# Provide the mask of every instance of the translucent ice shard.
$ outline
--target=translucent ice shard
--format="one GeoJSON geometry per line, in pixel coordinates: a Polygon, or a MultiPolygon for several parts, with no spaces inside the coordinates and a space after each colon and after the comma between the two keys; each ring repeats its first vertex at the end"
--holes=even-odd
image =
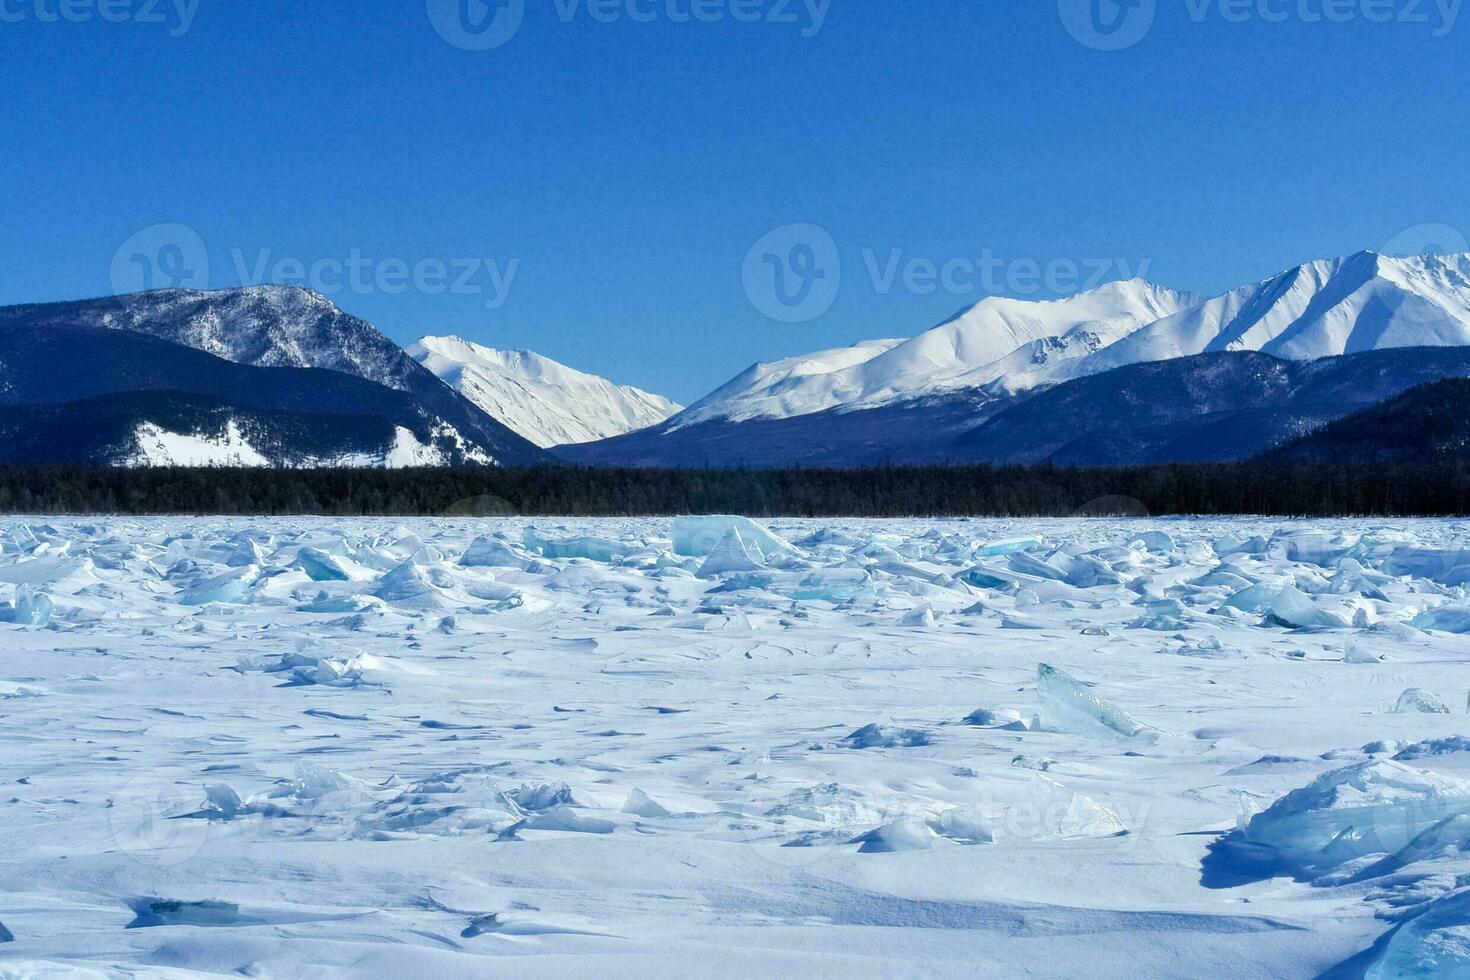
{"type": "Polygon", "coordinates": [[[1446,606],[1425,612],[1411,621],[1411,625],[1419,629],[1461,634],[1470,633],[1470,606],[1446,606]]]}
{"type": "Polygon", "coordinates": [[[604,563],[611,563],[639,549],[639,545],[591,536],[583,536],[560,540],[543,537],[530,527],[524,532],[524,543],[527,550],[554,560],[584,559],[604,563]]]}
{"type": "Polygon", "coordinates": [[[38,593],[27,585],[22,585],[18,590],[14,600],[13,622],[18,625],[27,626],[45,626],[50,623],[54,612],[54,606],[51,599],[43,593],[38,593]]]}
{"type": "Polygon", "coordinates": [[[232,604],[245,602],[250,588],[260,577],[260,568],[252,565],[236,569],[207,580],[184,592],[180,597],[180,602],[185,605],[204,605],[212,603],[223,603],[232,604]]]}
{"type": "Polygon", "coordinates": [[[1470,811],[1470,785],[1458,779],[1413,768],[1391,760],[1379,759],[1324,773],[1308,785],[1286,794],[1269,808],[1253,816],[1242,830],[1246,841],[1273,848],[1286,859],[1322,871],[1366,855],[1396,853],[1436,823],[1470,811]]]}
{"type": "Polygon", "coordinates": [[[337,557],[312,547],[303,547],[298,555],[298,563],[303,571],[314,581],[350,581],[357,577],[345,562],[337,557]]]}
{"type": "Polygon", "coordinates": [[[754,521],[738,516],[679,517],[674,524],[672,534],[675,554],[691,557],[706,557],[717,548],[730,530],[736,530],[747,549],[765,563],[778,555],[795,553],[793,546],[754,521]]]}
{"type": "Polygon", "coordinates": [[[1049,730],[1076,734],[1095,735],[1108,731],[1120,735],[1131,737],[1151,730],[1119,707],[1095,694],[1092,690],[1064,672],[1046,664],[1039,664],[1038,669],[1039,694],[1043,727],[1049,730]]]}
{"type": "Polygon", "coordinates": [[[717,546],[711,551],[698,572],[699,577],[711,577],[719,575],[763,570],[764,566],[757,556],[761,553],[747,546],[742,534],[733,527],[727,530],[717,546]]]}
{"type": "Polygon", "coordinates": [[[1014,554],[1041,547],[1042,541],[1036,537],[1018,537],[989,542],[977,548],[974,553],[976,557],[994,557],[1014,554]]]}
{"type": "Polygon", "coordinates": [[[1441,700],[1432,694],[1420,688],[1409,688],[1401,694],[1394,708],[1394,713],[1405,714],[1421,713],[1430,714],[1449,714],[1450,710],[1441,700]]]}
{"type": "Polygon", "coordinates": [[[254,564],[257,565],[264,564],[267,557],[266,553],[255,539],[247,537],[239,542],[225,557],[224,563],[231,567],[240,567],[254,564]]]}

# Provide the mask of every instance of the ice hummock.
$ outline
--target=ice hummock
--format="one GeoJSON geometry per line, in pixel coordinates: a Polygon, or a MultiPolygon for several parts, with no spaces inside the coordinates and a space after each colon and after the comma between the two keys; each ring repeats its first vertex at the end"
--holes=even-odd
{"type": "Polygon", "coordinates": [[[930,850],[937,835],[926,822],[917,817],[904,817],[858,836],[852,842],[860,844],[859,853],[891,853],[930,850]]]}
{"type": "Polygon", "coordinates": [[[1367,855],[1396,853],[1425,830],[1446,819],[1470,812],[1470,783],[1451,777],[1413,768],[1392,760],[1377,759],[1326,772],[1306,786],[1289,792],[1264,811],[1254,815],[1242,830],[1248,842],[1270,847],[1289,860],[1309,868],[1328,869],[1367,855]]]}
{"type": "Polygon", "coordinates": [[[1339,615],[1319,607],[1311,598],[1293,586],[1286,586],[1272,599],[1267,614],[1268,623],[1293,629],[1308,628],[1346,628],[1351,624],[1339,615]]]}

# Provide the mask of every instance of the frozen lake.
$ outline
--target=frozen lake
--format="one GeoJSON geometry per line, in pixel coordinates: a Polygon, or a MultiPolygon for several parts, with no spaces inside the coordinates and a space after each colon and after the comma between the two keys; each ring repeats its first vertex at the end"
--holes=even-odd
{"type": "Polygon", "coordinates": [[[0,941],[0,977],[245,975],[266,977],[1093,976],[1427,976],[1470,970],[1470,642],[1470,522],[1219,520],[888,521],[582,520],[3,520],[0,529],[0,941]]]}

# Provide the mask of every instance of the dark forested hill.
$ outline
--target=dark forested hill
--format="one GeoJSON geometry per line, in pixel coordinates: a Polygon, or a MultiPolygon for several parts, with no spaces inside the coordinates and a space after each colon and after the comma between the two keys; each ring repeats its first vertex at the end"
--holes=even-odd
{"type": "Polygon", "coordinates": [[[1266,455],[1265,459],[1276,462],[1352,464],[1386,463],[1399,464],[1470,462],[1470,379],[1449,378],[1417,387],[1383,403],[1331,423],[1266,455]]]}

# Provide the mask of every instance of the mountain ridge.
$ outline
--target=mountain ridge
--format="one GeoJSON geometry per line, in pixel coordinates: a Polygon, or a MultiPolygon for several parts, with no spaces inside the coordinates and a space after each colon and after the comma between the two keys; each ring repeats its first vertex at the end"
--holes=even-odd
{"type": "Polygon", "coordinates": [[[0,332],[15,328],[88,327],[140,334],[246,366],[266,368],[311,368],[353,376],[393,390],[410,393],[497,463],[508,466],[550,462],[548,455],[452,390],[369,323],[344,312],[320,294],[300,287],[271,285],[209,291],[173,289],[86,300],[0,307],[0,332]]]}
{"type": "Polygon", "coordinates": [[[947,323],[904,341],[873,341],[754,366],[667,422],[632,435],[557,450],[564,458],[590,465],[680,466],[695,458],[739,466],[804,465],[851,466],[890,461],[929,461],[945,458],[966,410],[974,410],[970,428],[978,429],[1041,393],[1134,365],[1169,362],[1204,354],[1255,352],[1299,362],[1384,350],[1470,346],[1470,254],[1401,258],[1361,251],[1348,257],[1310,262],[1206,300],[1135,279],[1108,284],[1063,300],[1035,301],[987,298],[947,323]]]}
{"type": "Polygon", "coordinates": [[[568,367],[545,356],[525,349],[500,350],[451,336],[426,336],[405,349],[411,357],[477,406],[540,448],[598,440],[656,425],[683,409],[665,397],[568,367]]]}

